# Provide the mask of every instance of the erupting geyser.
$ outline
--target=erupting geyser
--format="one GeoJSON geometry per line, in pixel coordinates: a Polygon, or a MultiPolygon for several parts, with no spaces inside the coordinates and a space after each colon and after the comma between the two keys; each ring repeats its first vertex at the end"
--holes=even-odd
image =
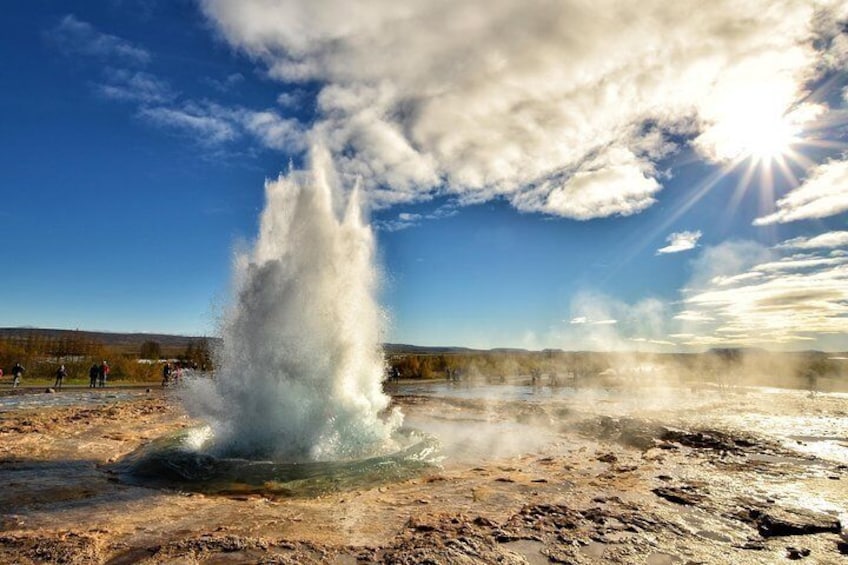
{"type": "Polygon", "coordinates": [[[374,236],[364,221],[356,188],[349,195],[345,206],[335,206],[344,199],[326,152],[313,149],[309,171],[293,171],[266,185],[266,207],[262,215],[259,237],[252,251],[236,258],[236,297],[223,322],[223,342],[214,379],[202,377],[188,380],[181,393],[188,412],[207,424],[155,441],[126,456],[114,468],[127,482],[195,489],[207,492],[255,491],[305,495],[411,477],[430,467],[437,448],[436,439],[401,427],[402,413],[389,409],[389,397],[382,392],[384,365],[381,347],[381,311],[375,299],[377,279],[374,261],[374,236]]]}
{"type": "Polygon", "coordinates": [[[203,451],[219,456],[286,461],[316,461],[341,460],[376,455],[395,449],[391,438],[403,419],[399,411],[386,412],[390,400],[382,391],[384,364],[381,348],[382,313],[375,299],[377,279],[374,261],[374,239],[370,226],[363,221],[357,189],[352,190],[341,214],[336,208],[343,195],[337,184],[328,154],[313,149],[309,171],[293,171],[266,185],[266,207],[262,214],[259,237],[252,251],[236,259],[236,298],[223,323],[223,344],[215,380],[197,380],[189,384],[185,398],[190,413],[208,422],[212,435],[204,444],[203,451]]]}

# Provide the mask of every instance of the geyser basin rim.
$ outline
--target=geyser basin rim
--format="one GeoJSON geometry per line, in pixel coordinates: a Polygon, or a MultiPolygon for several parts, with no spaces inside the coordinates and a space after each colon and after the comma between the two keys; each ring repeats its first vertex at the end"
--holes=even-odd
{"type": "Polygon", "coordinates": [[[199,450],[209,438],[209,431],[202,428],[191,428],[156,440],[136,450],[114,465],[112,469],[123,481],[133,485],[183,489],[213,494],[256,492],[294,496],[310,496],[351,488],[360,488],[412,478],[438,464],[438,441],[432,436],[410,428],[401,428],[391,437],[399,447],[392,452],[356,459],[332,461],[319,461],[283,462],[234,458],[219,458],[199,450]]]}

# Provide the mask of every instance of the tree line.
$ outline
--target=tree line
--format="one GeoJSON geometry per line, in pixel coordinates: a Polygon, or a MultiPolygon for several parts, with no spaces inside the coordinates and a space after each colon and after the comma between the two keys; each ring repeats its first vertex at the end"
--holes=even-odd
{"type": "Polygon", "coordinates": [[[13,364],[20,362],[26,369],[25,379],[41,378],[51,379],[59,365],[64,363],[70,379],[88,380],[89,367],[107,361],[110,367],[110,380],[153,381],[161,379],[161,367],[155,362],[165,358],[175,360],[182,365],[207,370],[213,370],[212,346],[206,338],[191,339],[183,350],[177,350],[173,347],[165,348],[155,341],[149,340],[132,350],[125,345],[113,345],[105,344],[92,335],[82,331],[57,334],[33,331],[22,335],[12,336],[0,336],[0,366],[5,376],[9,375],[13,364]]]}

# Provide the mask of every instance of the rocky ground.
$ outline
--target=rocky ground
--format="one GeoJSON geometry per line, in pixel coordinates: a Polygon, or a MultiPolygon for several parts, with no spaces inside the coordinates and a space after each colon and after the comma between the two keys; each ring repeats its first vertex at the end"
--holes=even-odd
{"type": "Polygon", "coordinates": [[[258,493],[215,495],[126,485],[113,472],[111,463],[154,438],[192,424],[168,391],[154,390],[104,403],[29,407],[4,406],[0,415],[0,562],[7,563],[454,563],[643,563],[651,565],[709,563],[768,563],[805,559],[812,563],[845,563],[848,556],[843,520],[848,504],[848,397],[837,395],[808,396],[799,391],[663,391],[664,402],[655,404],[656,393],[536,395],[529,388],[525,396],[494,399],[470,392],[438,394],[398,388],[394,396],[410,423],[442,438],[445,458],[440,465],[412,480],[309,498],[288,498],[258,493]]]}

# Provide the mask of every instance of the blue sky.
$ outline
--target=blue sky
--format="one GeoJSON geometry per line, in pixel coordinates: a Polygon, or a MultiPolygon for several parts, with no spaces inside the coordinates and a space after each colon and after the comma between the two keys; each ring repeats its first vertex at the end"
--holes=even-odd
{"type": "Polygon", "coordinates": [[[330,149],[342,179],[364,186],[375,230],[383,282],[380,299],[390,318],[387,341],[432,345],[582,349],[700,350],[715,346],[760,346],[778,349],[848,350],[848,35],[848,11],[842,3],[760,2],[681,6],[649,1],[626,12],[610,3],[482,2],[259,2],[120,0],[71,3],[45,0],[8,5],[0,39],[0,192],[1,258],[0,325],[209,334],[228,299],[232,254],[255,239],[267,179],[304,162],[308,146],[318,138],[330,149]]]}

